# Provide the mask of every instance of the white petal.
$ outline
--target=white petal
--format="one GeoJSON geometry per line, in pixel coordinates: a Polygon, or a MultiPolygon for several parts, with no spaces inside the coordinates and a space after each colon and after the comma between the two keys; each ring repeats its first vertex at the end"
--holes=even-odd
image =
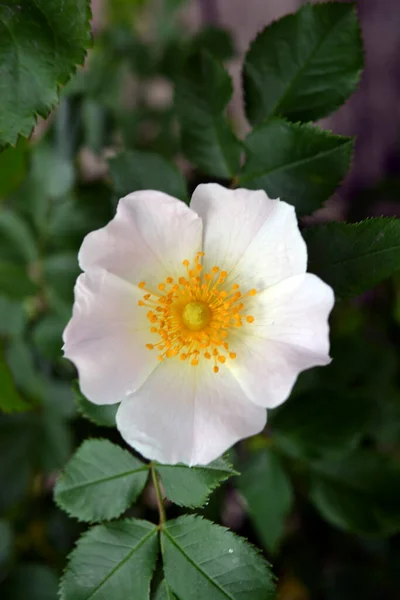
{"type": "Polygon", "coordinates": [[[79,255],[80,267],[85,271],[96,266],[102,268],[136,284],[143,280],[152,289],[157,289],[157,285],[168,276],[174,277],[182,273],[182,261],[186,259],[192,261],[196,253],[201,250],[202,220],[181,201],[161,192],[155,191],[137,191],[119,200],[116,216],[108,225],[87,235],[83,242],[79,255]]]}
{"type": "Polygon", "coordinates": [[[299,230],[293,206],[282,201],[269,199],[264,190],[254,191],[243,189],[230,190],[216,184],[206,184],[197,186],[192,198],[191,207],[203,220],[203,250],[205,254],[203,264],[208,269],[215,265],[229,272],[228,284],[237,281],[242,289],[254,287],[260,291],[291,276],[304,273],[307,265],[307,249],[299,230]]]}
{"type": "Polygon", "coordinates": [[[255,319],[254,323],[245,326],[232,335],[228,345],[238,354],[236,360],[230,362],[231,370],[249,397],[258,405],[270,408],[277,406],[287,399],[300,372],[311,367],[329,365],[329,329],[328,318],[334,302],[333,290],[313,274],[306,274],[292,277],[274,286],[255,296],[250,310],[255,319]]]}
{"type": "Polygon", "coordinates": [[[80,274],[75,287],[75,300],[72,317],[64,332],[64,355],[77,366],[82,393],[92,402],[98,404],[110,404],[118,402],[141,385],[158,364],[157,353],[146,348],[146,343],[154,343],[154,336],[150,332],[149,322],[146,317],[146,308],[138,306],[138,299],[142,298],[143,291],[110,273],[100,269],[93,269],[90,273],[80,274]]]}
{"type": "Polygon", "coordinates": [[[122,403],[117,414],[117,425],[124,439],[144,456],[164,463],[207,464],[219,456],[237,441],[262,430],[266,421],[266,411],[258,407],[247,399],[243,391],[235,379],[225,367],[215,374],[210,363],[194,367],[177,359],[167,359],[159,365],[146,382],[138,391],[122,403]]]}

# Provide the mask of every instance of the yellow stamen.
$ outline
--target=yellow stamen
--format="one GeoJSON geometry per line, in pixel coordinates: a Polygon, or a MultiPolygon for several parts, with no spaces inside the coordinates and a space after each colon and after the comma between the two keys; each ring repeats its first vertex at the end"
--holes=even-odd
{"type": "Polygon", "coordinates": [[[169,276],[156,287],[160,294],[147,290],[143,281],[138,284],[139,288],[145,291],[143,299],[138,301],[138,305],[147,307],[147,317],[151,324],[150,332],[159,336],[159,342],[155,344],[146,344],[146,348],[150,350],[157,348],[160,353],[157,357],[159,361],[176,357],[183,361],[189,359],[189,364],[195,367],[203,360],[212,360],[213,373],[218,373],[220,368],[217,364],[224,365],[227,361],[236,359],[236,353],[229,351],[230,334],[233,329],[242,327],[244,322],[253,323],[255,317],[243,313],[248,298],[258,293],[253,289],[244,294],[240,293],[240,287],[237,283],[229,285],[225,283],[229,273],[218,266],[213,266],[209,272],[204,273],[201,258],[204,252],[198,252],[195,257],[193,267],[186,258],[182,263],[186,270],[186,276],[180,276],[177,280],[169,276]]]}

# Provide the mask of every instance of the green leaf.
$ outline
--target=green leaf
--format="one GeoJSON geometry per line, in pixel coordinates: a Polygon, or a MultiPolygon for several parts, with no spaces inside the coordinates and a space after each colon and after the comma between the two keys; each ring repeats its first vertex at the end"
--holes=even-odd
{"type": "Polygon", "coordinates": [[[3,66],[0,93],[0,147],[7,144],[15,144],[19,133],[25,137],[30,135],[38,115],[46,117],[58,99],[58,90],[61,85],[65,84],[73,73],[77,64],[82,64],[86,50],[90,42],[90,8],[88,0],[64,0],[60,3],[47,0],[24,0],[23,4],[11,0],[4,0],[0,7],[0,38],[2,42],[0,49],[0,62],[3,66]]]}
{"type": "Polygon", "coordinates": [[[187,194],[186,183],[182,175],[174,164],[162,157],[152,152],[135,150],[121,153],[114,158],[110,160],[110,171],[111,177],[116,194],[121,197],[138,190],[144,190],[149,189],[162,191],[170,195],[183,200],[187,200],[187,194]]]}
{"type": "Polygon", "coordinates": [[[342,223],[331,223],[306,229],[303,233],[308,248],[309,262],[308,270],[318,275],[327,283],[332,286],[337,297],[347,297],[356,296],[368,290],[400,270],[400,220],[392,218],[372,218],[356,224],[342,223]]]}
{"type": "Polygon", "coordinates": [[[353,139],[334,135],[307,124],[293,124],[282,119],[275,118],[254,129],[245,140],[246,162],[239,177],[239,185],[251,189],[264,189],[271,198],[279,198],[294,205],[298,214],[302,215],[314,212],[328,199],[339,185],[349,169],[353,148],[353,139]]]}
{"type": "Polygon", "coordinates": [[[213,600],[266,600],[274,598],[274,581],[269,566],[257,551],[243,539],[225,529],[197,516],[184,516],[166,523],[161,532],[161,538],[165,578],[176,597],[188,600],[202,599],[213,600]]]}
{"type": "Polygon", "coordinates": [[[4,415],[0,414],[0,455],[2,459],[0,462],[0,511],[9,507],[21,501],[25,494],[30,480],[32,469],[32,453],[35,447],[35,437],[36,433],[32,425],[32,415],[27,413],[26,414],[10,415],[4,415]]]}
{"type": "Polygon", "coordinates": [[[198,465],[191,467],[179,464],[173,465],[156,464],[156,470],[160,474],[166,496],[168,499],[181,506],[195,507],[202,506],[206,503],[213,490],[230,477],[238,474],[229,463],[221,458],[207,465],[198,465]]]}
{"type": "Polygon", "coordinates": [[[47,358],[50,360],[54,360],[62,356],[62,334],[66,324],[66,321],[55,315],[50,314],[43,317],[34,327],[32,334],[32,340],[38,350],[42,356],[47,358]]]}
{"type": "Polygon", "coordinates": [[[0,199],[5,198],[15,189],[21,184],[26,174],[27,160],[27,145],[25,141],[21,139],[15,148],[11,147],[0,154],[0,199]]]}
{"type": "Polygon", "coordinates": [[[253,126],[274,115],[282,115],[293,121],[314,121],[329,114],[340,106],[355,90],[359,80],[363,65],[362,43],[354,4],[332,2],[314,4],[307,4],[294,14],[285,16],[264,29],[253,42],[246,56],[244,66],[244,90],[247,116],[253,126]]]}
{"type": "Polygon", "coordinates": [[[271,449],[265,448],[255,454],[243,468],[242,474],[238,480],[239,488],[247,503],[248,511],[259,537],[264,546],[271,552],[276,552],[283,537],[287,518],[292,509],[294,500],[291,482],[283,467],[279,458],[271,449]]]}
{"type": "MultiPolygon", "coordinates": [[[[80,273],[77,256],[77,252],[57,252],[45,258],[42,263],[43,277],[45,279],[47,288],[56,293],[61,298],[72,305],[73,299],[73,291],[76,280],[80,273]]],[[[61,347],[61,338],[60,345],[61,347]]]]}
{"type": "Polygon", "coordinates": [[[300,394],[295,396],[271,414],[270,425],[277,443],[281,449],[290,455],[297,457],[318,458],[326,457],[330,454],[344,454],[354,447],[369,428],[373,417],[373,404],[363,393],[359,394],[340,389],[336,390],[318,388],[307,393],[300,394]]]}
{"type": "Polygon", "coordinates": [[[132,505],[145,486],[148,475],[148,467],[128,452],[106,440],[92,439],[84,442],[67,465],[63,473],[58,480],[55,489],[55,499],[58,505],[71,515],[82,521],[91,522],[116,518],[132,505]]]}
{"type": "Polygon", "coordinates": [[[233,133],[226,119],[225,112],[233,91],[231,78],[220,63],[209,54],[201,53],[189,57],[176,83],[175,101],[177,114],[181,125],[181,136],[183,152],[192,163],[207,175],[222,178],[231,178],[237,174],[239,168],[242,145],[233,133]]]}
{"type": "Polygon", "coordinates": [[[20,302],[10,300],[5,296],[0,295],[0,335],[6,337],[18,337],[22,335],[26,321],[26,316],[23,308],[20,302]]]}
{"type": "MultiPolygon", "coordinates": [[[[158,546],[157,533],[157,526],[142,520],[130,519],[96,526],[91,529],[80,538],[75,549],[72,553],[61,583],[60,594],[61,600],[110,600],[126,600],[134,595],[135,600],[148,600],[150,589],[150,581],[156,562],[158,546]]],[[[110,498],[109,502],[113,502],[116,498],[110,498]]]]}
{"type": "Polygon", "coordinates": [[[333,461],[326,461],[314,464],[310,490],[310,498],[325,519],[340,529],[359,534],[385,536],[400,531],[400,467],[398,462],[388,457],[369,450],[359,450],[343,458],[333,461]]]}
{"type": "Polygon", "coordinates": [[[36,240],[31,230],[28,226],[17,213],[8,210],[0,212],[0,237],[2,242],[5,241],[12,246],[12,248],[18,258],[26,263],[35,261],[38,257],[38,252],[36,240]]]}
{"type": "Polygon", "coordinates": [[[190,43],[191,47],[191,53],[199,52],[203,50],[207,52],[220,61],[226,61],[233,58],[235,53],[234,42],[231,33],[227,30],[213,26],[208,26],[201,29],[193,38],[190,43]]]}
{"type": "Polygon", "coordinates": [[[94,424],[104,427],[116,427],[116,414],[119,406],[118,404],[108,405],[96,405],[85,398],[79,389],[78,384],[75,384],[73,388],[74,395],[78,410],[82,416],[86,418],[94,424]]]}
{"type": "Polygon", "coordinates": [[[162,579],[157,587],[157,588],[154,594],[154,599],[152,595],[152,600],[176,600],[176,598],[169,587],[165,579],[162,579]]]}
{"type": "Polygon", "coordinates": [[[53,473],[63,468],[65,464],[72,454],[74,446],[70,426],[63,416],[48,408],[39,416],[37,424],[38,428],[36,446],[37,460],[40,467],[45,473],[53,473]]]}
{"type": "Polygon", "coordinates": [[[11,600],[25,600],[29,597],[29,600],[57,600],[57,591],[58,583],[56,574],[47,566],[39,564],[22,564],[17,567],[6,581],[3,589],[4,599],[11,600]]]}
{"type": "Polygon", "coordinates": [[[11,262],[0,260],[0,293],[11,299],[20,300],[37,293],[38,289],[36,285],[29,277],[27,270],[24,266],[18,265],[11,262]]]}
{"type": "Polygon", "coordinates": [[[16,389],[10,372],[6,364],[2,361],[0,355],[0,410],[8,413],[25,411],[30,409],[31,407],[20,395],[16,389]]]}

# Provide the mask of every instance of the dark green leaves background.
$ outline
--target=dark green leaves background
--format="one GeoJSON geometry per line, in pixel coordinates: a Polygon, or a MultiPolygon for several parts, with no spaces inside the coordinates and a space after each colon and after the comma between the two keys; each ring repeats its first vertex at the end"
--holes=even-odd
{"type": "MultiPolygon", "coordinates": [[[[237,54],[231,33],[212,24],[192,34],[181,26],[179,16],[184,0],[115,0],[108,2],[105,29],[96,33],[89,63],[70,80],[90,44],[88,1],[80,0],[7,0],[0,5],[0,238],[0,596],[6,600],[56,600],[58,587],[62,600],[124,600],[133,596],[139,600],[270,600],[348,600],[392,600],[400,596],[400,432],[399,355],[400,333],[400,232],[396,218],[377,217],[361,220],[367,212],[354,202],[349,221],[320,224],[314,214],[336,193],[354,161],[354,140],[322,129],[314,123],[342,106],[357,88],[364,56],[355,5],[347,2],[310,3],[262,29],[244,56],[242,70],[244,108],[251,131],[242,137],[229,104],[234,90],[226,65],[237,54]],[[309,269],[334,287],[337,303],[331,318],[332,365],[302,374],[288,402],[268,414],[267,430],[207,466],[149,464],[122,443],[114,425],[117,406],[96,407],[80,393],[73,366],[62,358],[62,331],[70,318],[79,246],[87,233],[106,224],[115,212],[117,198],[139,189],[159,189],[188,203],[197,183],[217,180],[228,186],[262,190],[295,206],[309,254],[309,269]],[[39,115],[46,118],[60,97],[59,106],[31,141],[27,141],[39,115]]],[[[392,196],[399,202],[398,187],[393,186],[392,196]]],[[[371,214],[380,214],[371,199],[371,214]]]]}

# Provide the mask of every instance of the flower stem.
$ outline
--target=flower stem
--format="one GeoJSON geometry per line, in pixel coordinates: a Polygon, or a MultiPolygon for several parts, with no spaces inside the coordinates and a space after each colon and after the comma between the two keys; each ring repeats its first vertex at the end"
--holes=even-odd
{"type": "Polygon", "coordinates": [[[158,475],[154,467],[153,463],[151,463],[151,469],[152,479],[154,486],[156,494],[158,508],[159,514],[159,525],[162,526],[166,521],[166,516],[165,509],[162,496],[158,475]]]}

